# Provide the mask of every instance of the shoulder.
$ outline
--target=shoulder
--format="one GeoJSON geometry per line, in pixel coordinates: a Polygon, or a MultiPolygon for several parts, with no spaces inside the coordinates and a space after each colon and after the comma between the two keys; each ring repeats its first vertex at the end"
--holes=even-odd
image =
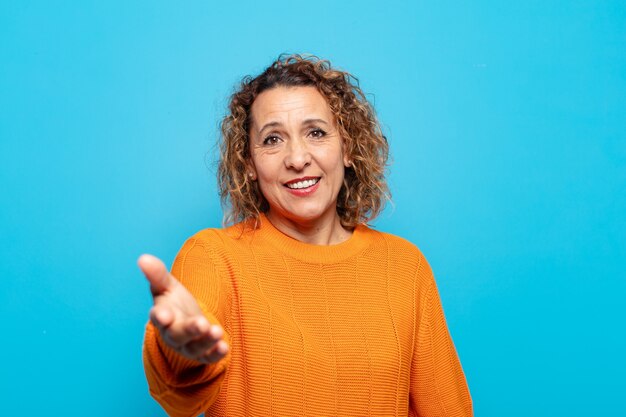
{"type": "Polygon", "coordinates": [[[172,268],[172,274],[182,281],[189,282],[199,279],[204,282],[209,277],[227,276],[229,271],[237,270],[240,261],[246,257],[246,252],[236,247],[238,241],[237,236],[230,228],[208,228],[199,231],[185,241],[175,258],[172,268]]]}
{"type": "Polygon", "coordinates": [[[417,277],[418,275],[427,281],[432,281],[432,270],[425,256],[416,244],[402,237],[389,233],[376,230],[366,226],[366,233],[370,234],[374,242],[373,246],[387,251],[387,256],[390,261],[398,265],[403,265],[413,271],[417,277]]]}
{"type": "Polygon", "coordinates": [[[424,258],[424,256],[419,248],[412,242],[402,237],[389,233],[376,230],[366,226],[360,226],[364,228],[365,233],[369,234],[374,242],[374,244],[386,246],[395,256],[405,256],[418,259],[424,258]]]}
{"type": "Polygon", "coordinates": [[[249,246],[253,232],[250,228],[244,227],[240,224],[223,228],[207,228],[199,231],[186,240],[180,252],[183,253],[188,251],[201,252],[219,258],[229,252],[238,252],[246,246],[249,246]]]}
{"type": "Polygon", "coordinates": [[[214,249],[223,246],[223,240],[221,236],[222,233],[220,229],[207,228],[197,232],[193,235],[186,239],[180,251],[182,253],[193,251],[201,251],[214,249]]]}

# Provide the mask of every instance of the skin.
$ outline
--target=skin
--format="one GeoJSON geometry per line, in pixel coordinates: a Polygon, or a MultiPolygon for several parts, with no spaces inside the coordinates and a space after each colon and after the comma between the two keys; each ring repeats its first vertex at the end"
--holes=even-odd
{"type": "Polygon", "coordinates": [[[201,309],[192,294],[170,274],[162,261],[151,255],[142,255],[138,260],[138,264],[150,284],[150,289],[154,303],[149,315],[151,321],[159,332],[164,342],[178,353],[189,359],[205,364],[217,362],[225,356],[229,349],[228,344],[222,339],[223,329],[218,325],[211,325],[203,314],[201,309]]]}
{"type": "MultiPolygon", "coordinates": [[[[336,210],[338,194],[343,183],[345,168],[351,163],[345,153],[343,142],[337,131],[335,118],[324,97],[313,87],[277,87],[261,93],[254,102],[251,110],[252,122],[249,134],[251,155],[248,168],[252,179],[258,181],[260,188],[270,207],[267,216],[274,226],[285,234],[303,242],[321,245],[328,245],[340,243],[348,239],[352,232],[342,226],[336,210]],[[285,185],[304,178],[320,180],[309,189],[293,192],[285,185]]],[[[151,255],[142,255],[137,262],[149,283],[154,304],[150,311],[150,319],[167,345],[186,358],[205,364],[216,363],[228,353],[229,346],[223,339],[224,330],[219,326],[208,322],[193,295],[168,272],[162,261],[151,255]]]]}
{"type": "Polygon", "coordinates": [[[286,234],[303,242],[321,245],[337,244],[349,238],[351,231],[343,228],[336,210],[337,198],[343,182],[345,169],[350,163],[345,153],[343,142],[337,131],[335,118],[327,102],[315,87],[277,87],[265,91],[257,97],[251,108],[250,147],[251,154],[250,169],[270,207],[267,216],[274,226],[286,234]],[[319,183],[307,195],[295,194],[285,184],[301,178],[319,178],[319,183]]]}

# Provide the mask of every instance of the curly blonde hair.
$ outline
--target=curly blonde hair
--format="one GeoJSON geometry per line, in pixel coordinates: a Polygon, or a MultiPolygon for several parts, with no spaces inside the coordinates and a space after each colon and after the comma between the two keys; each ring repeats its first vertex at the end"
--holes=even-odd
{"type": "Polygon", "coordinates": [[[344,181],[339,193],[337,203],[337,212],[344,227],[351,227],[372,221],[382,210],[390,195],[385,176],[389,152],[387,140],[383,134],[374,110],[359,87],[358,80],[349,73],[332,68],[330,62],[316,57],[296,55],[282,55],[257,77],[246,76],[242,81],[239,89],[231,97],[229,112],[221,122],[220,159],[218,165],[218,184],[224,212],[224,225],[253,220],[258,221],[259,214],[269,211],[269,204],[261,192],[257,182],[252,180],[246,174],[250,158],[249,131],[251,123],[251,107],[256,98],[264,91],[277,87],[315,86],[326,100],[336,120],[340,136],[344,142],[347,155],[352,162],[350,167],[345,169],[344,181]]]}

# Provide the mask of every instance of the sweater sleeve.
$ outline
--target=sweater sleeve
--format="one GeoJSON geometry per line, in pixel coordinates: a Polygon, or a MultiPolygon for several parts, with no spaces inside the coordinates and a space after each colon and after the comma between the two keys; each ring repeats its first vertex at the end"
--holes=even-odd
{"type": "Polygon", "coordinates": [[[472,401],[461,365],[447,327],[440,299],[430,266],[423,258],[417,276],[417,283],[424,286],[424,291],[417,291],[419,311],[417,318],[415,345],[411,368],[410,407],[413,415],[424,417],[473,417],[472,401]]]}
{"type": "MultiPolygon", "coordinates": [[[[216,399],[230,359],[230,353],[217,363],[206,365],[187,359],[170,348],[164,343],[157,329],[149,322],[146,327],[143,351],[144,367],[151,395],[156,399],[171,417],[191,417],[196,416],[208,408],[216,399]]],[[[202,309],[207,320],[212,324],[220,324],[224,329],[224,338],[230,346],[229,329],[221,324],[227,321],[229,293],[228,287],[220,278],[206,245],[202,241],[192,238],[186,242],[175,259],[171,272],[195,297],[202,309]]]]}

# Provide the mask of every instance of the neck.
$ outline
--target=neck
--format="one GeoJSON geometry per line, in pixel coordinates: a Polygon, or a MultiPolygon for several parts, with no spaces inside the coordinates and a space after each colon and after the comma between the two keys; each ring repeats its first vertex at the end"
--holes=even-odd
{"type": "Polygon", "coordinates": [[[276,215],[270,211],[265,215],[276,229],[288,236],[301,242],[316,245],[333,245],[341,243],[347,240],[352,235],[352,230],[343,227],[337,214],[328,219],[317,219],[309,221],[298,221],[281,216],[276,215]]]}

